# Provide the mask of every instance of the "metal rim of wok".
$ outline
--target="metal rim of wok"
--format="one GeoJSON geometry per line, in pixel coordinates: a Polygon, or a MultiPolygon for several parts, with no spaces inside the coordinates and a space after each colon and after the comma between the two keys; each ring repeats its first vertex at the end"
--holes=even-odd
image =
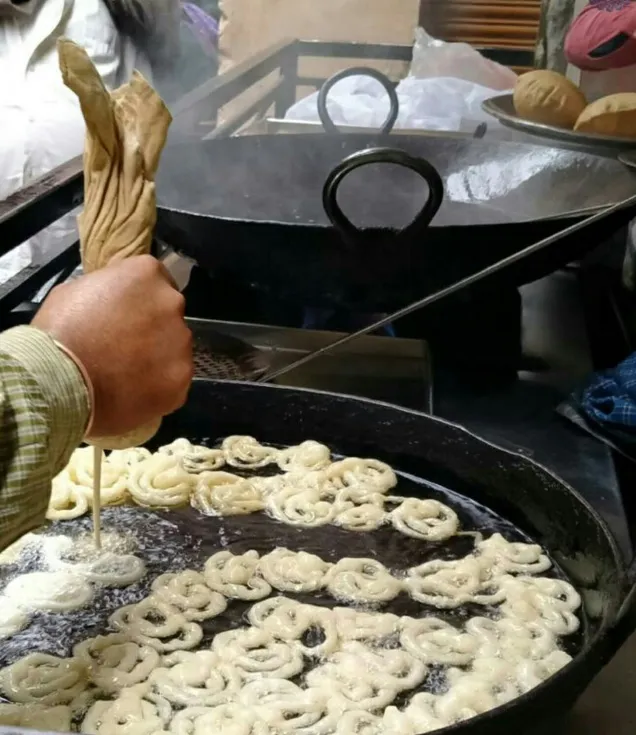
{"type": "MultiPolygon", "coordinates": [[[[625,565],[610,530],[595,509],[572,488],[550,470],[526,456],[497,445],[452,422],[379,401],[305,389],[227,381],[196,380],[187,405],[165,420],[157,443],[184,436],[195,442],[199,436],[219,437],[234,433],[250,434],[266,442],[289,444],[311,438],[326,443],[338,453],[373,456],[393,464],[396,470],[417,474],[407,462],[426,465],[430,471],[449,470],[442,463],[450,463],[460,486],[447,486],[465,497],[492,508],[480,495],[502,493],[501,481],[514,481],[504,487],[506,507],[515,508],[514,524],[525,518],[524,530],[555,559],[571,544],[582,545],[586,554],[604,554],[594,559],[596,591],[588,580],[586,590],[598,592],[605,608],[594,632],[588,623],[587,639],[569,665],[531,691],[502,706],[439,732],[491,735],[508,732],[511,725],[527,724],[528,716],[536,725],[539,711],[547,717],[565,713],[633,629],[633,600],[626,611],[624,601],[631,600],[633,568],[625,565]],[[537,530],[542,523],[555,541],[547,543],[537,530]],[[463,491],[467,475],[472,478],[471,495],[463,491]],[[544,496],[545,504],[528,492],[544,496]],[[488,479],[475,481],[486,472],[488,479]],[[430,458],[439,458],[439,468],[430,458]],[[397,448],[402,459],[394,459],[397,448]]],[[[581,593],[583,586],[568,578],[581,593]]],[[[498,507],[493,511],[507,518],[498,507]]],[[[576,558],[579,551],[567,550],[576,558]]]]}

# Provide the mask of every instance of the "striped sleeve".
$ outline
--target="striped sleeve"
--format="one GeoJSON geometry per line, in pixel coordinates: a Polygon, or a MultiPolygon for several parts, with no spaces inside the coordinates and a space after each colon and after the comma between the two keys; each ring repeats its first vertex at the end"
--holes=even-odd
{"type": "Polygon", "coordinates": [[[25,533],[41,524],[44,520],[50,494],[51,480],[66,464],[73,450],[81,443],[89,416],[89,398],[82,376],[72,360],[62,353],[48,335],[32,327],[19,327],[0,334],[0,548],[5,547],[25,533]]]}

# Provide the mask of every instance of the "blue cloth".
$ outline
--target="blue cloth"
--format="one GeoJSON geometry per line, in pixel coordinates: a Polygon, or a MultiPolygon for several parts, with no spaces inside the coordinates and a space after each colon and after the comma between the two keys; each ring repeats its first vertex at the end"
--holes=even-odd
{"type": "Polygon", "coordinates": [[[616,430],[636,434],[636,353],[633,354],[615,368],[596,373],[580,394],[580,405],[584,414],[606,430],[616,430]]]}
{"type": "Polygon", "coordinates": [[[556,409],[559,413],[585,431],[631,460],[636,462],[636,352],[615,368],[594,374],[582,389],[574,393],[556,409]]]}

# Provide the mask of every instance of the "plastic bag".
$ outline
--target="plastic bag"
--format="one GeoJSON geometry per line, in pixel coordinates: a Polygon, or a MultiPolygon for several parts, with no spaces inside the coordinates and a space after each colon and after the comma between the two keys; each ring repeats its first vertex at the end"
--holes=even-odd
{"type": "Polygon", "coordinates": [[[497,127],[500,123],[482,110],[482,102],[496,95],[498,91],[467,80],[447,77],[420,79],[409,76],[397,86],[400,109],[397,126],[408,128],[423,128],[461,132],[472,132],[479,123],[486,122],[489,127],[497,127]],[[427,123],[432,120],[439,121],[440,127],[429,128],[427,123]]]}
{"type": "MultiPolygon", "coordinates": [[[[378,81],[372,78],[360,75],[346,78],[334,85],[328,96],[327,103],[327,108],[333,122],[338,126],[347,126],[380,128],[387,117],[389,112],[389,103],[386,91],[378,81]]],[[[300,100],[288,110],[285,117],[290,120],[308,122],[320,122],[317,107],[318,91],[300,100]]]]}
{"type": "MultiPolygon", "coordinates": [[[[430,37],[423,28],[417,28],[410,75],[399,83],[397,90],[400,108],[395,128],[472,133],[482,121],[487,123],[489,132],[501,131],[501,125],[492,117],[482,111],[482,102],[503,92],[511,92],[517,77],[513,71],[482,56],[477,50],[465,43],[449,43],[430,37]]],[[[386,92],[380,83],[370,77],[357,76],[344,79],[333,87],[328,97],[327,108],[335,125],[380,129],[389,115],[389,103],[386,92]]],[[[319,122],[317,107],[317,92],[297,102],[287,111],[285,119],[306,122],[319,122]]]]}
{"type": "MultiPolygon", "coordinates": [[[[462,79],[444,77],[425,79],[409,77],[398,84],[396,90],[399,102],[399,113],[395,128],[472,133],[481,122],[487,122],[489,129],[501,127],[497,121],[482,111],[481,103],[499,92],[462,79]]],[[[343,80],[333,87],[328,97],[327,108],[335,125],[380,129],[389,115],[389,102],[386,92],[380,83],[368,77],[354,76],[343,80]]],[[[317,107],[318,93],[314,93],[294,104],[286,113],[286,119],[307,122],[319,122],[317,107]]]]}
{"type": "Polygon", "coordinates": [[[410,75],[418,79],[447,77],[465,80],[498,91],[508,90],[514,86],[517,76],[512,70],[482,56],[476,49],[465,43],[450,43],[430,37],[422,27],[416,30],[410,75]]]}

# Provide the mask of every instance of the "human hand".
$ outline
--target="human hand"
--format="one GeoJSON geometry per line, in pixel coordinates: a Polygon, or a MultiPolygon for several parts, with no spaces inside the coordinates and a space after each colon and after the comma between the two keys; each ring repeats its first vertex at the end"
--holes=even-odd
{"type": "Polygon", "coordinates": [[[90,437],[119,436],[144,426],[177,409],[185,402],[193,374],[192,335],[184,320],[184,297],[175,289],[167,270],[149,254],[125,259],[53,289],[42,305],[32,323],[36,327],[48,333],[77,357],[82,364],[92,384],[94,395],[94,411],[90,437]]]}

